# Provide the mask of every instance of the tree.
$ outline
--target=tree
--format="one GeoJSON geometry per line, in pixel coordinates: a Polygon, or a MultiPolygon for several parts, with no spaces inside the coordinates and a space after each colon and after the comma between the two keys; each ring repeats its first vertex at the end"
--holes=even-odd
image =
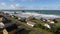
{"type": "Polygon", "coordinates": [[[52,20],[56,23],[57,23],[56,19],[52,20]]]}
{"type": "Polygon", "coordinates": [[[36,18],[34,17],[31,19],[36,20],[36,18]]]}
{"type": "Polygon", "coordinates": [[[26,24],[26,19],[20,19],[21,22],[25,22],[26,24]]]}

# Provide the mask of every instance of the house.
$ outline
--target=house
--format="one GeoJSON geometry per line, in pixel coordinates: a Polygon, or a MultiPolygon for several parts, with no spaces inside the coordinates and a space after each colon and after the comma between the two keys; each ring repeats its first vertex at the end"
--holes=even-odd
{"type": "Polygon", "coordinates": [[[15,15],[18,19],[19,20],[25,20],[25,18],[27,22],[28,21],[32,19],[32,15],[24,14],[15,14],[14,17],[15,15]]]}
{"type": "Polygon", "coordinates": [[[3,34],[8,34],[8,32],[5,28],[3,31],[3,34]]]}
{"type": "Polygon", "coordinates": [[[49,24],[45,23],[44,26],[50,29],[51,28],[49,24]]]}
{"type": "Polygon", "coordinates": [[[13,18],[15,16],[12,15],[11,17],[13,18]]]}
{"type": "Polygon", "coordinates": [[[50,24],[54,24],[55,22],[54,21],[50,21],[50,24]]]}
{"type": "Polygon", "coordinates": [[[5,27],[4,23],[2,22],[0,22],[0,29],[5,27]]]}
{"type": "Polygon", "coordinates": [[[47,20],[47,23],[44,24],[44,26],[50,29],[55,27],[55,22],[51,20],[47,20]]]}
{"type": "Polygon", "coordinates": [[[26,17],[26,21],[31,21],[34,17],[32,15],[27,18],[26,17]]]}
{"type": "Polygon", "coordinates": [[[5,25],[4,24],[2,21],[3,21],[3,17],[4,16],[0,15],[0,34],[4,33],[3,34],[5,33],[3,32],[4,30],[5,25]]]}
{"type": "Polygon", "coordinates": [[[54,28],[55,26],[55,22],[54,21],[50,21],[49,25],[50,25],[51,28],[54,28]]]}
{"type": "Polygon", "coordinates": [[[60,22],[60,18],[58,18],[54,19],[58,22],[60,22]]]}
{"type": "Polygon", "coordinates": [[[19,21],[21,18],[18,18],[19,21]]]}
{"type": "Polygon", "coordinates": [[[0,23],[3,19],[3,16],[1,14],[0,17],[0,23]]]}
{"type": "Polygon", "coordinates": [[[29,21],[28,20],[27,25],[28,25],[32,27],[33,27],[37,24],[36,23],[29,21]]]}
{"type": "Polygon", "coordinates": [[[52,30],[52,28],[55,28],[55,24],[49,24],[52,30]]]}
{"type": "Polygon", "coordinates": [[[47,21],[49,24],[51,20],[47,20],[47,21]]]}
{"type": "Polygon", "coordinates": [[[46,20],[43,20],[44,23],[46,20]]]}
{"type": "Polygon", "coordinates": [[[7,21],[5,22],[3,22],[5,27],[5,29],[3,31],[4,34],[12,34],[16,32],[17,26],[16,24],[12,22],[7,20],[8,19],[4,19],[7,21]]]}

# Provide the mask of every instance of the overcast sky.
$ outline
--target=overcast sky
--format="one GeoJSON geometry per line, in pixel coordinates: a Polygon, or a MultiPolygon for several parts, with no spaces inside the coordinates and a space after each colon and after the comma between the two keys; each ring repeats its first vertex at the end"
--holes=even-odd
{"type": "Polygon", "coordinates": [[[0,9],[16,9],[29,10],[60,10],[60,0],[0,0],[0,9]]]}

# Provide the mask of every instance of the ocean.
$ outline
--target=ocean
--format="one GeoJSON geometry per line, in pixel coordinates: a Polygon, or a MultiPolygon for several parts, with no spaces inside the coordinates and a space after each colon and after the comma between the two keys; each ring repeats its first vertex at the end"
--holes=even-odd
{"type": "Polygon", "coordinates": [[[56,15],[60,15],[60,10],[25,10],[25,12],[33,12],[41,14],[51,14],[56,15]]]}
{"type": "Polygon", "coordinates": [[[34,15],[34,17],[39,18],[37,19],[44,17],[42,18],[52,19],[56,18],[60,18],[60,10],[6,10],[3,12],[7,11],[8,14],[9,12],[11,16],[13,14],[11,13],[17,12],[18,13],[18,17],[19,16],[24,13],[24,15],[30,14],[28,15],[34,15]]]}
{"type": "Polygon", "coordinates": [[[51,14],[56,15],[60,15],[60,10],[3,10],[5,11],[9,11],[13,12],[11,11],[18,12],[30,12],[42,14],[51,14]]]}

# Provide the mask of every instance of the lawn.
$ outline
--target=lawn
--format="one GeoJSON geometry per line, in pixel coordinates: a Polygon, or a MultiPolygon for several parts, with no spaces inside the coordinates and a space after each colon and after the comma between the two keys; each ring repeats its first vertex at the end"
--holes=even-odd
{"type": "MultiPolygon", "coordinates": [[[[41,31],[45,33],[46,34],[54,34],[48,30],[40,28],[41,27],[36,27],[35,29],[39,31],[41,31]]],[[[37,23],[37,24],[44,25],[44,23],[40,20],[31,20],[33,21],[37,23]]]]}
{"type": "MultiPolygon", "coordinates": [[[[53,34],[53,32],[48,31],[50,30],[43,29],[39,27],[34,28],[39,31],[44,32],[46,34],[53,34]]],[[[37,23],[38,24],[44,25],[44,23],[40,20],[31,20],[37,23]]],[[[30,32],[28,33],[30,34],[36,34],[36,33],[32,31],[30,32]]],[[[60,24],[60,23],[59,21],[58,23],[55,24],[59,26],[60,24]]],[[[17,19],[17,21],[18,21],[18,20],[17,19]]]]}
{"type": "Polygon", "coordinates": [[[30,32],[28,33],[30,34],[36,34],[36,33],[32,31],[30,32]]]}
{"type": "Polygon", "coordinates": [[[36,28],[36,30],[43,32],[45,34],[52,34],[54,33],[50,32],[47,30],[40,28],[36,28]]]}
{"type": "Polygon", "coordinates": [[[59,26],[60,26],[60,22],[59,22],[57,23],[55,24],[59,26]]]}
{"type": "Polygon", "coordinates": [[[38,23],[36,24],[40,24],[43,25],[44,23],[40,20],[32,20],[32,21],[38,23]]]}
{"type": "MultiPolygon", "coordinates": [[[[50,32],[50,30],[43,29],[40,27],[36,27],[36,29],[45,33],[46,34],[55,34],[52,32],[50,32]]],[[[33,21],[37,23],[37,24],[44,25],[44,23],[40,20],[31,20],[33,21]]],[[[60,22],[56,23],[55,22],[56,26],[54,27],[59,28],[60,28],[60,22]]],[[[54,31],[55,31],[55,30],[54,29],[54,31]]]]}

